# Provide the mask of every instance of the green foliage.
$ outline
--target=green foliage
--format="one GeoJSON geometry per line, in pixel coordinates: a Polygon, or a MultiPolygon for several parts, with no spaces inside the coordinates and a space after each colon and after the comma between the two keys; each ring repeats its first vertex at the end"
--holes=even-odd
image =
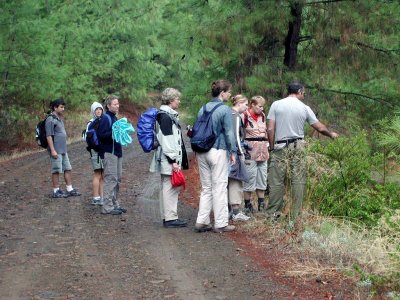
{"type": "Polygon", "coordinates": [[[13,104],[8,111],[0,111],[0,136],[4,137],[7,142],[9,146],[13,147],[17,145],[25,138],[32,138],[33,140],[33,131],[25,131],[20,129],[29,128],[30,122],[30,115],[25,112],[18,107],[13,104]],[[32,136],[25,136],[30,133],[32,136]]]}
{"type": "Polygon", "coordinates": [[[348,218],[356,222],[362,222],[370,226],[375,226],[385,212],[400,208],[400,190],[398,184],[394,183],[387,183],[383,185],[376,182],[372,181],[371,176],[372,165],[373,161],[366,138],[366,134],[359,134],[349,138],[340,138],[326,145],[319,142],[314,143],[310,148],[310,155],[316,157],[318,166],[310,166],[309,190],[308,199],[311,207],[325,215],[343,217],[348,218]],[[320,155],[326,159],[319,159],[320,155]]]}
{"type": "Polygon", "coordinates": [[[400,148],[400,112],[397,112],[395,116],[391,120],[381,123],[382,127],[378,132],[377,145],[383,148],[387,151],[394,151],[399,152],[400,148]]]}
{"type": "Polygon", "coordinates": [[[309,91],[305,100],[317,113],[319,119],[341,132],[350,132],[371,126],[375,120],[391,115],[399,103],[400,88],[398,84],[399,60],[400,3],[396,1],[314,1],[303,1],[302,22],[295,69],[289,71],[283,63],[284,43],[288,33],[288,25],[292,18],[290,11],[291,0],[278,1],[218,0],[201,1],[191,0],[130,1],[126,0],[102,1],[19,0],[4,2],[0,8],[0,69],[2,74],[0,88],[0,110],[8,110],[11,102],[26,112],[44,110],[51,99],[62,96],[72,108],[80,106],[87,108],[92,101],[102,99],[107,93],[115,93],[126,99],[139,103],[148,102],[149,95],[171,85],[183,91],[183,108],[188,110],[188,120],[193,119],[199,107],[210,98],[210,83],[219,78],[229,79],[234,85],[234,92],[243,93],[247,96],[262,95],[270,101],[285,96],[287,83],[295,78],[305,82],[309,91]]]}

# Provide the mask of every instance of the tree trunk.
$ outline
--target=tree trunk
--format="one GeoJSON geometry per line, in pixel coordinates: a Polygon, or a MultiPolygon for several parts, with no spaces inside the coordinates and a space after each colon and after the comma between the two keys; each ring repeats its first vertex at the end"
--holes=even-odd
{"type": "Polygon", "coordinates": [[[302,4],[298,2],[294,2],[291,6],[291,13],[293,20],[289,22],[288,32],[287,36],[285,40],[285,47],[284,64],[289,67],[290,70],[294,69],[297,63],[297,49],[299,41],[301,25],[302,17],[302,4]]]}
{"type": "Polygon", "coordinates": [[[64,39],[63,45],[61,51],[60,58],[59,67],[61,67],[63,65],[64,61],[64,52],[67,46],[67,34],[65,34],[64,39]]]}

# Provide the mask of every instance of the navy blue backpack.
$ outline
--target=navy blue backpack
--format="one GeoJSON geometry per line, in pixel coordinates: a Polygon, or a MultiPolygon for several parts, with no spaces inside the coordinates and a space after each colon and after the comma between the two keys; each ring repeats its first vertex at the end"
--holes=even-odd
{"type": "Polygon", "coordinates": [[[192,132],[191,143],[191,147],[193,151],[202,153],[207,152],[211,149],[217,139],[217,135],[216,135],[213,130],[212,113],[220,106],[224,103],[220,103],[216,105],[211,111],[206,111],[206,105],[203,106],[203,113],[196,121],[193,127],[192,132]]]}
{"type": "MultiPolygon", "coordinates": [[[[85,133],[85,138],[87,145],[86,149],[90,152],[92,150],[96,151],[94,152],[99,152],[100,148],[100,144],[101,144],[97,134],[97,131],[99,127],[100,123],[100,118],[96,118],[96,119],[89,123],[88,129],[85,133]]],[[[105,116],[108,120],[110,125],[111,125],[111,119],[109,115],[105,114],[103,114],[101,118],[105,116]]]]}

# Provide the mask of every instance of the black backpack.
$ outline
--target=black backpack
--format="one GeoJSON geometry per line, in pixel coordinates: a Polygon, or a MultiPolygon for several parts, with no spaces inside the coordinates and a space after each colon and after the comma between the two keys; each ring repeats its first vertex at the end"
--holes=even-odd
{"type": "Polygon", "coordinates": [[[191,145],[193,151],[202,153],[207,152],[211,149],[215,142],[217,138],[213,130],[212,113],[219,107],[224,103],[220,103],[216,105],[211,111],[206,111],[206,105],[203,106],[203,113],[196,121],[194,125],[192,130],[191,145]]]}
{"type": "Polygon", "coordinates": [[[35,128],[35,137],[37,144],[43,148],[47,148],[48,146],[46,130],[45,125],[46,121],[48,117],[53,117],[53,115],[52,114],[48,114],[45,118],[38,123],[35,128]]]}

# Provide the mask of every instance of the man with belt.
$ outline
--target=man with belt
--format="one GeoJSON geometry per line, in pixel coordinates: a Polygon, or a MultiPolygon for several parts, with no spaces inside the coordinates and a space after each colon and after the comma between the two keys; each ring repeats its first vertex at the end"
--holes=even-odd
{"type": "Polygon", "coordinates": [[[271,106],[267,117],[268,121],[267,133],[270,144],[271,158],[268,170],[269,188],[270,186],[269,202],[266,212],[276,221],[279,217],[284,205],[283,204],[285,177],[288,176],[287,182],[291,185],[292,206],[291,207],[290,218],[294,223],[301,210],[304,195],[305,191],[307,170],[305,152],[304,131],[304,126],[307,121],[313,128],[324,135],[333,138],[337,138],[338,134],[327,129],[327,127],[318,120],[311,108],[303,103],[305,91],[304,86],[298,82],[293,82],[288,85],[288,97],[274,102],[271,106]]]}

